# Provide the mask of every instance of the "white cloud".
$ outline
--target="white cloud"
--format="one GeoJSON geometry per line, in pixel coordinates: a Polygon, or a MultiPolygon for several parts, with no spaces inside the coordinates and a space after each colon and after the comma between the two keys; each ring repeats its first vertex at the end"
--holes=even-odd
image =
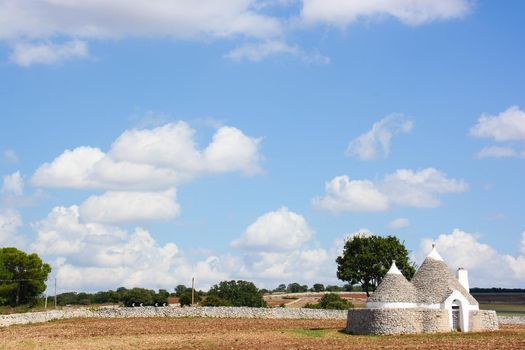
{"type": "Polygon", "coordinates": [[[478,119],[478,123],[470,129],[470,135],[481,138],[492,138],[496,141],[500,142],[501,141],[525,140],[525,111],[520,110],[518,106],[511,106],[506,111],[502,112],[495,116],[484,114],[478,119]]]}
{"type": "Polygon", "coordinates": [[[203,152],[203,156],[207,172],[219,172],[239,171],[248,174],[258,174],[261,170],[259,164],[262,157],[259,153],[259,147],[261,139],[251,138],[242,133],[239,129],[232,127],[224,126],[219,128],[213,137],[213,140],[203,152]]]}
{"type": "Polygon", "coordinates": [[[241,61],[245,60],[254,62],[258,62],[271,56],[280,55],[284,55],[296,57],[306,63],[319,64],[330,64],[330,58],[317,53],[309,53],[297,46],[293,46],[286,43],[286,42],[274,40],[272,41],[245,44],[234,49],[224,56],[234,61],[241,61]]]}
{"type": "Polygon", "coordinates": [[[510,147],[488,146],[481,149],[477,156],[480,159],[493,157],[496,158],[522,157],[525,157],[525,150],[521,153],[510,147]]]}
{"type": "Polygon", "coordinates": [[[72,150],[66,150],[59,156],[50,163],[45,163],[38,168],[31,179],[31,183],[36,186],[45,187],[56,187],[85,188],[96,187],[96,183],[90,177],[94,165],[104,158],[104,154],[99,148],[85,147],[79,147],[72,150]]]}
{"type": "Polygon", "coordinates": [[[258,14],[250,9],[255,1],[245,0],[226,0],[218,2],[214,0],[202,0],[197,2],[190,0],[158,0],[153,2],[146,0],[81,1],[60,0],[46,1],[19,1],[1,0],[0,5],[0,38],[9,39],[25,38],[40,39],[59,36],[83,38],[108,39],[131,37],[169,37],[181,39],[202,38],[220,38],[241,35],[252,37],[266,37],[281,34],[281,24],[274,18],[258,14]]]}
{"type": "Polygon", "coordinates": [[[393,220],[388,224],[388,228],[393,229],[391,230],[396,230],[408,227],[410,226],[410,221],[406,218],[399,218],[394,220],[393,220]]]}
{"type": "Polygon", "coordinates": [[[229,256],[229,265],[228,269],[232,268],[237,272],[231,274],[236,277],[256,281],[259,285],[273,288],[280,283],[288,283],[295,281],[302,283],[313,283],[313,281],[336,282],[335,273],[335,254],[317,246],[317,242],[313,241],[313,231],[309,226],[303,216],[292,212],[284,207],[279,210],[267,213],[258,218],[254,223],[249,226],[239,239],[232,241],[230,245],[235,248],[240,248],[244,254],[236,257],[229,256]]]}
{"type": "Polygon", "coordinates": [[[131,287],[139,286],[149,288],[170,288],[179,283],[187,284],[193,275],[197,276],[198,281],[203,288],[229,276],[221,268],[217,257],[212,256],[194,263],[187,259],[174,243],[168,243],[162,246],[157,243],[148,231],[138,227],[131,234],[117,227],[92,223],[83,223],[78,206],[70,207],[54,207],[48,217],[32,225],[37,232],[37,238],[31,247],[38,253],[46,257],[46,261],[55,261],[53,268],[56,273],[60,290],[92,290],[114,289],[120,286],[131,287]]]}
{"type": "Polygon", "coordinates": [[[243,37],[265,39],[281,36],[283,32],[283,26],[280,20],[274,17],[258,13],[255,7],[257,0],[224,0],[219,2],[214,0],[158,0],[154,1],[144,0],[114,0],[110,1],[90,0],[73,1],[67,0],[37,1],[22,1],[0,0],[0,39],[14,44],[11,61],[26,66],[36,63],[54,63],[61,60],[86,57],[88,53],[86,40],[111,40],[129,38],[172,38],[180,40],[205,40],[243,37]],[[72,40],[64,44],[56,44],[48,41],[58,37],[72,40]]]}
{"type": "Polygon", "coordinates": [[[19,159],[18,156],[15,151],[11,149],[8,149],[3,152],[3,156],[6,161],[10,163],[18,163],[19,159]]]}
{"type": "Polygon", "coordinates": [[[315,281],[336,283],[334,253],[311,245],[311,230],[302,216],[290,212],[283,208],[258,219],[253,225],[258,226],[257,230],[266,225],[272,237],[277,237],[285,246],[285,250],[276,249],[274,244],[254,237],[254,245],[238,247],[243,248],[241,256],[228,254],[217,256],[210,252],[203,259],[190,258],[173,243],[168,243],[162,246],[158,244],[148,231],[138,227],[131,233],[114,226],[85,222],[77,206],[54,208],[45,219],[32,225],[38,236],[31,248],[44,257],[46,261],[53,261],[53,268],[56,273],[60,291],[77,290],[92,290],[114,289],[120,286],[131,287],[137,286],[149,288],[170,288],[180,283],[188,284],[192,276],[196,276],[198,288],[205,289],[222,280],[233,279],[244,279],[253,281],[259,286],[274,287],[279,283],[289,283],[293,281],[308,283],[315,281]],[[269,221],[275,224],[273,228],[268,226],[269,221]],[[287,228],[292,231],[281,231],[287,228]],[[258,250],[252,250],[257,246],[258,250]]]}
{"type": "MultiPolygon", "coordinates": [[[[462,267],[469,270],[470,285],[474,287],[514,286],[522,282],[525,278],[525,256],[521,255],[515,256],[500,254],[492,246],[480,242],[478,235],[466,232],[456,228],[451,234],[440,234],[436,240],[424,239],[421,244],[420,256],[423,257],[430,251],[432,242],[435,242],[437,248],[451,269],[455,269],[462,267]]],[[[522,253],[525,252],[523,248],[525,243],[522,239],[522,253]]]]}
{"type": "Polygon", "coordinates": [[[47,42],[43,43],[19,43],[13,46],[13,51],[10,56],[10,61],[21,66],[27,67],[36,64],[54,64],[58,62],[66,61],[74,59],[85,58],[89,56],[89,50],[86,42],[78,40],[74,40],[59,44],[55,44],[47,42]]]}
{"type": "Polygon", "coordinates": [[[407,169],[398,169],[395,173],[387,175],[380,184],[381,191],[388,197],[390,202],[401,206],[420,207],[436,207],[440,205],[440,200],[435,196],[438,194],[465,192],[469,186],[462,180],[452,179],[448,178],[446,174],[433,168],[427,168],[417,172],[407,169]]]}
{"type": "Polygon", "coordinates": [[[401,114],[396,113],[388,116],[373,124],[372,129],[353,140],[351,140],[345,153],[350,156],[355,156],[363,160],[372,160],[377,158],[380,156],[380,152],[385,159],[389,154],[391,140],[394,135],[402,133],[408,133],[412,130],[413,122],[405,117],[401,114]]]}
{"type": "Polygon", "coordinates": [[[372,0],[365,1],[356,0],[303,0],[303,8],[301,12],[301,18],[307,23],[325,23],[336,26],[344,27],[351,23],[361,19],[380,19],[386,17],[392,17],[408,25],[419,25],[438,20],[444,20],[463,17],[467,14],[471,8],[471,1],[467,0],[372,0]]]}
{"type": "Polygon", "coordinates": [[[313,232],[308,225],[305,219],[300,215],[290,211],[285,207],[279,208],[279,210],[267,213],[258,218],[254,223],[250,225],[239,239],[232,242],[231,246],[237,248],[241,248],[250,250],[267,251],[273,252],[274,251],[293,250],[298,248],[313,236],[313,232]]]}
{"type": "Polygon", "coordinates": [[[83,221],[87,222],[106,223],[110,224],[152,220],[165,220],[172,219],[178,216],[180,211],[180,207],[176,200],[176,189],[172,189],[162,192],[133,192],[111,191],[105,193],[99,196],[91,196],[80,206],[79,211],[83,221]]]}
{"type": "Polygon", "coordinates": [[[350,180],[348,176],[338,176],[325,184],[325,196],[313,198],[313,205],[318,208],[330,211],[335,213],[340,212],[383,211],[394,205],[423,208],[428,207],[435,207],[440,205],[440,200],[436,195],[440,194],[464,192],[468,189],[468,185],[462,180],[451,179],[444,173],[432,168],[427,168],[416,172],[406,169],[399,169],[395,173],[386,175],[383,180],[376,183],[368,180],[350,180]]]}
{"type": "Polygon", "coordinates": [[[24,191],[24,181],[19,171],[14,173],[3,177],[3,184],[1,192],[7,194],[13,194],[17,196],[22,196],[24,191]]]}
{"type": "Polygon", "coordinates": [[[11,209],[0,209],[0,246],[13,246],[22,249],[25,243],[25,239],[17,234],[17,231],[23,224],[22,218],[19,212],[11,209]]]}
{"type": "Polygon", "coordinates": [[[315,207],[333,212],[337,212],[352,211],[356,212],[363,211],[382,211],[388,209],[388,198],[378,190],[378,189],[371,181],[365,180],[350,180],[348,176],[338,176],[325,184],[325,196],[314,198],[313,203],[315,207]]]}
{"type": "Polygon", "coordinates": [[[238,129],[227,126],[219,127],[207,148],[198,150],[194,139],[195,130],[183,121],[149,129],[135,129],[126,131],[118,137],[107,154],[97,148],[89,147],[80,147],[66,151],[51,162],[41,165],[32,176],[31,181],[33,185],[43,187],[82,188],[97,188],[117,190],[164,190],[201,175],[238,171],[248,175],[256,174],[261,171],[259,163],[262,158],[259,152],[260,139],[247,136],[238,129]]]}

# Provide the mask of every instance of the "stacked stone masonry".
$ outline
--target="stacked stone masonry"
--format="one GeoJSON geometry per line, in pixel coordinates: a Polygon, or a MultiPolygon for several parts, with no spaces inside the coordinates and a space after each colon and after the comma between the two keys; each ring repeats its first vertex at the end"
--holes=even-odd
{"type": "Polygon", "coordinates": [[[471,332],[490,331],[499,330],[499,325],[498,318],[495,311],[487,310],[478,310],[470,312],[469,325],[469,329],[471,332]]]}
{"type": "Polygon", "coordinates": [[[10,326],[16,324],[23,324],[45,322],[53,320],[75,318],[122,318],[145,317],[171,317],[175,318],[186,317],[234,318],[262,318],[285,319],[336,319],[345,320],[347,316],[347,310],[329,310],[307,309],[281,308],[261,308],[239,307],[188,307],[184,308],[172,307],[138,307],[132,308],[123,307],[119,308],[81,309],[60,310],[44,312],[35,312],[6,315],[0,315],[0,327],[10,326]]]}
{"type": "Polygon", "coordinates": [[[347,326],[347,332],[353,334],[375,334],[379,335],[400,334],[411,334],[425,332],[429,332],[433,333],[449,331],[448,318],[448,314],[446,310],[432,310],[419,308],[395,309],[378,308],[376,309],[352,309],[348,311],[347,326]]]}
{"type": "MultiPolygon", "coordinates": [[[[377,309],[352,309],[348,311],[347,324],[346,332],[353,334],[375,334],[382,335],[450,332],[449,318],[447,310],[443,309],[411,308],[399,309],[375,308],[377,309]]],[[[471,332],[490,331],[499,329],[498,320],[495,311],[484,310],[470,311],[470,323],[469,328],[471,332]]]]}

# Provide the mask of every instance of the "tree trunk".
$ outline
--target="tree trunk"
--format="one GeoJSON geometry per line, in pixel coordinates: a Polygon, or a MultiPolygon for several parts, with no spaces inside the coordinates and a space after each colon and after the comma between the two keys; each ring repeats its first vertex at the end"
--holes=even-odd
{"type": "Polygon", "coordinates": [[[15,303],[17,307],[19,305],[20,293],[20,281],[18,281],[17,286],[16,300],[15,303]]]}

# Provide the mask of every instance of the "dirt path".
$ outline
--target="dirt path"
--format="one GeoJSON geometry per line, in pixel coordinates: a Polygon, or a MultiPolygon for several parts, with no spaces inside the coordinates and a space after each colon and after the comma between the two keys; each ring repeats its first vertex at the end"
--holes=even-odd
{"type": "Polygon", "coordinates": [[[159,349],[314,349],[480,349],[525,349],[525,326],[504,326],[500,332],[488,333],[400,336],[377,337],[353,336],[342,333],[345,321],[323,320],[280,320],[258,319],[217,319],[195,318],[177,319],[149,318],[147,319],[75,319],[23,326],[12,326],[0,330],[0,349],[159,349]]]}

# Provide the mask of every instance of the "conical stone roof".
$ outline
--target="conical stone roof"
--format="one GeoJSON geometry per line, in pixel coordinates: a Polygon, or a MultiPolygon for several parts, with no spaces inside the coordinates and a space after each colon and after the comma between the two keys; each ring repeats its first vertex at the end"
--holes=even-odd
{"type": "Polygon", "coordinates": [[[393,260],[392,266],[372,295],[368,298],[368,302],[388,302],[417,303],[417,294],[413,285],[404,277],[395,264],[393,260]]]}
{"type": "Polygon", "coordinates": [[[477,305],[478,303],[460,283],[449,269],[435,248],[431,251],[412,279],[411,282],[417,291],[417,295],[418,303],[432,304],[443,303],[450,295],[454,290],[458,290],[469,302],[472,305],[477,305]]]}

